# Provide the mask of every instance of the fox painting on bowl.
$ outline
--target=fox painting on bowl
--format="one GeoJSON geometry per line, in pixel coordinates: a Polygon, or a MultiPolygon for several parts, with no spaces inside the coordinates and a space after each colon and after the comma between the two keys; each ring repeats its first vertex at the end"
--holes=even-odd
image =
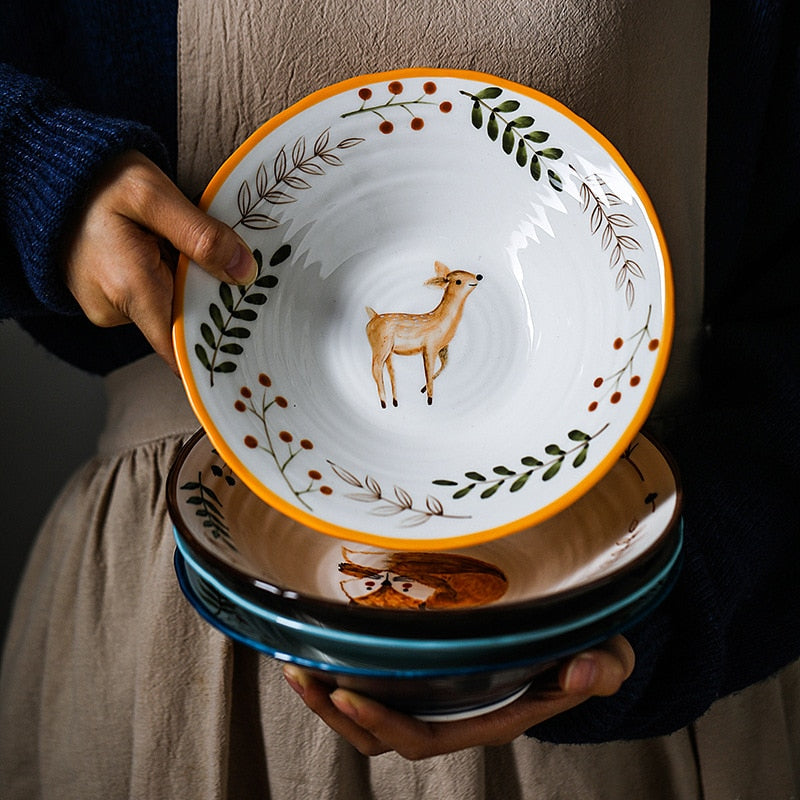
{"type": "Polygon", "coordinates": [[[485,561],[454,553],[356,551],[343,547],[342,552],[345,560],[339,564],[339,572],[350,577],[342,580],[340,586],[351,603],[389,609],[429,610],[467,607],[485,605],[501,598],[508,588],[508,581],[502,570],[485,561]]]}
{"type": "Polygon", "coordinates": [[[443,288],[444,292],[440,303],[431,311],[419,314],[399,313],[378,314],[371,306],[366,309],[370,319],[366,326],[366,332],[372,351],[372,375],[375,381],[382,408],[386,408],[386,401],[383,371],[385,367],[389,374],[393,405],[397,406],[395,376],[392,361],[392,355],[411,355],[422,354],[426,384],[421,390],[427,394],[428,405],[433,403],[433,382],[446,366],[449,344],[455,334],[461,318],[465,301],[484,276],[463,270],[451,270],[441,262],[435,261],[435,276],[424,284],[443,288]],[[437,356],[440,363],[439,370],[434,370],[437,356]]]}

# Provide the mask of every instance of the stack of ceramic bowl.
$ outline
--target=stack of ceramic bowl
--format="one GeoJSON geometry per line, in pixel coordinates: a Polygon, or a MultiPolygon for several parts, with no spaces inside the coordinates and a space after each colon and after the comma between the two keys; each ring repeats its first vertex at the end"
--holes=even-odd
{"type": "Polygon", "coordinates": [[[549,97],[489,75],[453,71],[409,70],[354,79],[317,93],[262,126],[225,164],[204,195],[201,205],[242,233],[261,267],[253,284],[238,288],[219,283],[193,264],[181,260],[176,278],[175,343],[181,375],[203,429],[185,445],[170,474],[168,499],[177,541],[176,568],[182,590],[199,614],[224,633],[280,660],[301,664],[332,685],[351,687],[418,716],[441,720],[479,713],[511,701],[564,657],[629,628],[665,598],[675,580],[681,555],[680,494],[676,472],[663,449],[640,431],[653,405],[667,362],[674,322],[669,261],[653,208],[627,165],[602,136],[549,97]]]}

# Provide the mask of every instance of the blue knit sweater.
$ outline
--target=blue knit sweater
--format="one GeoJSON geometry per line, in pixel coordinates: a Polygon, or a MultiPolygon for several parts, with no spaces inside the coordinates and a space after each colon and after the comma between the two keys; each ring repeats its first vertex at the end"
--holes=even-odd
{"type": "MultiPolygon", "coordinates": [[[[593,700],[536,728],[532,734],[553,741],[591,742],[669,733],[695,719],[716,699],[762,679],[800,655],[800,539],[794,506],[800,423],[800,320],[798,291],[800,205],[795,198],[800,181],[800,26],[797,4],[788,0],[722,0],[713,6],[710,75],[706,283],[708,332],[698,384],[699,400],[662,434],[681,467],[685,492],[686,549],[683,573],[669,600],[628,634],[637,654],[636,672],[615,697],[593,700]]],[[[0,9],[0,59],[16,67],[0,67],[0,317],[15,317],[45,346],[82,368],[103,374],[150,351],[133,325],[104,331],[89,325],[60,281],[57,266],[61,237],[99,167],[126,147],[140,148],[169,172],[175,154],[176,64],[175,0],[109,4],[101,0],[29,0],[0,9]]]]}
{"type": "Polygon", "coordinates": [[[102,374],[151,352],[148,343],[134,326],[100,330],[87,321],[61,279],[58,267],[58,255],[63,233],[76,209],[81,205],[94,176],[109,159],[129,148],[140,149],[170,174],[176,147],[176,1],[138,0],[134,3],[108,3],[103,0],[67,0],[57,3],[35,0],[25,3],[3,3],[0,7],[0,63],[0,108],[0,318],[13,317],[49,350],[85,370],[102,374]]]}

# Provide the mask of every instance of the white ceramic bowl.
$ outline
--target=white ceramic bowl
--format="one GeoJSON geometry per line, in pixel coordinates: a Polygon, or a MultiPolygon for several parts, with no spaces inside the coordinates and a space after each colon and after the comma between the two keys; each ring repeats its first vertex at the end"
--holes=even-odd
{"type": "Polygon", "coordinates": [[[209,438],[231,468],[262,500],[305,526],[353,542],[387,548],[437,550],[468,546],[529,528],[572,505],[611,469],[647,418],[664,373],[672,339],[673,303],[669,260],[657,218],[643,188],[614,147],[589,125],[549,96],[493,76],[448,70],[409,70],[356,78],[320,91],[265,123],[225,163],[203,196],[201,206],[239,231],[262,262],[256,283],[240,289],[221,284],[182,259],[176,277],[174,345],[188,396],[209,438]]]}
{"type": "Polygon", "coordinates": [[[232,473],[201,430],[185,444],[170,472],[166,497],[179,545],[187,557],[234,598],[300,625],[307,623],[321,629],[320,636],[345,636],[347,632],[381,637],[455,639],[496,635],[550,636],[558,626],[576,625],[589,615],[606,612],[617,603],[624,603],[655,578],[673,556],[682,497],[677,473],[665,451],[641,433],[602,481],[572,506],[535,527],[484,544],[444,551],[394,551],[328,538],[269,507],[232,473]]]}

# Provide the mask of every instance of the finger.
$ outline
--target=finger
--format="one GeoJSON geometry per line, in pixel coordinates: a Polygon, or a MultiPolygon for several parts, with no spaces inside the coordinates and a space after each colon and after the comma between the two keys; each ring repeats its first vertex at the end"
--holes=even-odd
{"type": "Polygon", "coordinates": [[[584,701],[585,697],[556,692],[541,694],[531,691],[518,700],[502,709],[468,719],[450,722],[428,722],[394,711],[368,698],[346,690],[338,689],[330,695],[331,701],[344,716],[356,723],[384,748],[394,750],[406,759],[417,760],[477,746],[497,746],[513,741],[534,725],[570,709],[584,701]]]}
{"type": "Polygon", "coordinates": [[[438,723],[425,722],[394,711],[358,694],[339,689],[331,694],[330,701],[339,712],[365,730],[373,740],[409,759],[415,760],[480,745],[501,745],[512,741],[537,724],[573,708],[592,696],[613,694],[630,674],[634,663],[633,650],[623,637],[616,637],[602,647],[580,654],[563,666],[559,675],[560,690],[540,691],[534,688],[513,703],[499,710],[461,721],[438,723]]]}
{"type": "Polygon", "coordinates": [[[258,272],[258,266],[245,241],[227,225],[202,211],[191,203],[165,175],[162,185],[157,187],[150,200],[139,207],[140,223],[150,230],[168,240],[175,248],[219,280],[243,284],[253,283],[258,272]]]}
{"type": "Polygon", "coordinates": [[[128,293],[125,304],[121,312],[125,316],[138,327],[147,339],[155,352],[163,358],[174,373],[179,374],[177,362],[174,353],[171,336],[173,278],[170,264],[163,257],[156,266],[140,272],[136,291],[128,293]]]}
{"type": "Polygon", "coordinates": [[[166,239],[179,251],[218,279],[228,282],[247,284],[255,279],[258,269],[255,259],[245,242],[229,226],[205,213],[192,204],[166,175],[139,153],[131,153],[128,159],[127,173],[133,189],[128,195],[127,210],[130,217],[145,228],[166,239]]]}
{"type": "Polygon", "coordinates": [[[373,756],[387,752],[390,748],[380,742],[360,725],[338,710],[331,700],[331,688],[314,679],[304,671],[289,665],[283,667],[283,675],[291,687],[303,700],[307,707],[316,714],[333,730],[353,745],[362,755],[373,756]]]}
{"type": "Polygon", "coordinates": [[[609,696],[617,692],[622,684],[631,674],[635,665],[635,656],[632,648],[625,636],[617,635],[599,647],[577,655],[561,668],[559,679],[559,684],[564,691],[576,694],[603,696],[609,696]]]}

